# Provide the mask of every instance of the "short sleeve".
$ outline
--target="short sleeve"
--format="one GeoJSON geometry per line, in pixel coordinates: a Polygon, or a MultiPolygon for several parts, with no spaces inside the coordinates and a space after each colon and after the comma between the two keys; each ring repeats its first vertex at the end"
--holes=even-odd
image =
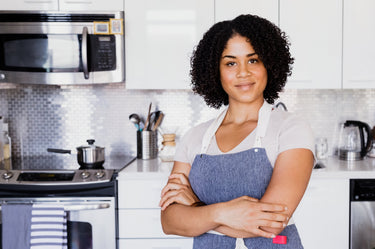
{"type": "Polygon", "coordinates": [[[208,127],[211,123],[214,120],[210,120],[210,121],[200,124],[199,125],[194,127],[187,131],[177,144],[174,159],[176,161],[192,164],[196,155],[200,153],[201,148],[202,144],[202,139],[208,127]]]}
{"type": "Polygon", "coordinates": [[[280,130],[278,147],[278,154],[289,149],[304,148],[312,151],[314,155],[314,136],[312,130],[310,126],[307,122],[295,115],[290,115],[282,124],[282,126],[280,130]]]}

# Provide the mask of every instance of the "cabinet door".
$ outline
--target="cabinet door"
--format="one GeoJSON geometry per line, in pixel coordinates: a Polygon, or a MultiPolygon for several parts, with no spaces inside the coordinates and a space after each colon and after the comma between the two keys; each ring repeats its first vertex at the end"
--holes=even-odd
{"type": "Polygon", "coordinates": [[[294,217],[303,244],[305,249],[338,249],[349,248],[349,179],[328,179],[312,179],[300,204],[295,212],[294,217]]]}
{"type": "Polygon", "coordinates": [[[375,24],[375,17],[374,13],[375,7],[375,1],[369,0],[344,0],[344,20],[343,57],[343,88],[375,88],[375,45],[375,32],[374,28],[375,24]]]}
{"type": "Polygon", "coordinates": [[[119,242],[119,248],[122,249],[176,249],[192,249],[193,242],[193,238],[189,238],[185,239],[131,239],[133,240],[125,239],[120,239],[119,242]]]}
{"type": "Polygon", "coordinates": [[[118,205],[119,209],[134,209],[139,208],[144,209],[146,208],[151,209],[155,209],[159,208],[160,197],[162,188],[165,186],[168,180],[167,177],[162,177],[159,179],[141,179],[131,180],[133,179],[122,180],[118,182],[118,189],[119,193],[118,200],[118,205]]]}
{"type": "Polygon", "coordinates": [[[6,0],[8,1],[3,1],[0,5],[0,10],[58,10],[58,0],[9,0],[11,1],[6,0]]]}
{"type": "Polygon", "coordinates": [[[132,89],[190,89],[190,59],[193,49],[201,38],[203,34],[214,22],[214,7],[213,0],[204,1],[198,0],[129,0],[125,2],[125,36],[126,58],[126,87],[132,89]]]}
{"type": "Polygon", "coordinates": [[[278,9],[279,7],[278,0],[258,1],[260,0],[234,0],[230,1],[226,0],[215,0],[215,22],[232,19],[241,14],[253,14],[261,16],[278,25],[278,9]]]}
{"type": "Polygon", "coordinates": [[[328,1],[322,0],[301,0],[297,1],[291,0],[282,0],[280,3],[280,27],[290,38],[292,55],[295,59],[292,75],[289,79],[286,88],[341,88],[342,35],[342,0],[332,0],[328,1]]]}
{"type": "Polygon", "coordinates": [[[60,10],[63,11],[81,11],[79,10],[86,11],[123,11],[124,9],[124,5],[123,0],[105,0],[107,1],[99,0],[60,0],[60,10]]]}

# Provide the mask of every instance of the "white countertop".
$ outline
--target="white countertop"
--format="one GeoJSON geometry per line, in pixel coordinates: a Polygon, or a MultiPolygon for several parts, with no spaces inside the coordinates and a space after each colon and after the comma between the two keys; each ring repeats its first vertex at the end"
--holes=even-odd
{"type": "MultiPolygon", "coordinates": [[[[336,156],[332,156],[324,160],[318,161],[326,166],[326,167],[322,169],[314,169],[312,174],[312,178],[375,178],[375,158],[366,157],[364,160],[353,161],[349,161],[339,160],[336,156]]],[[[130,177],[137,177],[148,178],[161,177],[163,178],[168,176],[173,166],[173,162],[162,162],[159,158],[155,158],[157,159],[145,160],[137,159],[119,173],[119,179],[130,177]]]]}
{"type": "Polygon", "coordinates": [[[354,161],[349,161],[341,160],[336,156],[332,156],[319,162],[323,163],[327,168],[319,169],[314,169],[313,172],[312,177],[328,177],[333,178],[331,177],[337,178],[375,178],[375,158],[366,157],[362,160],[354,161]]]}
{"type": "Polygon", "coordinates": [[[138,177],[143,179],[146,178],[167,178],[169,175],[171,171],[173,166],[173,162],[163,162],[158,158],[155,159],[151,159],[147,160],[137,159],[130,164],[121,171],[120,170],[118,178],[119,180],[130,177],[134,179],[134,178],[138,178],[138,177]]]}

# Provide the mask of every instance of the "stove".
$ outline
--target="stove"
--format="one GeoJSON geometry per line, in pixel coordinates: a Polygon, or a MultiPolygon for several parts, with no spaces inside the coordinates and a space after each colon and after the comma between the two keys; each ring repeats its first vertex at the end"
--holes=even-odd
{"type": "Polygon", "coordinates": [[[58,155],[51,155],[29,156],[18,158],[7,159],[0,163],[0,184],[31,185],[69,185],[86,184],[113,181],[117,176],[118,172],[135,160],[135,157],[127,155],[122,155],[106,157],[103,167],[99,169],[82,169],[80,165],[78,164],[76,155],[64,154],[60,154],[58,155]]]}

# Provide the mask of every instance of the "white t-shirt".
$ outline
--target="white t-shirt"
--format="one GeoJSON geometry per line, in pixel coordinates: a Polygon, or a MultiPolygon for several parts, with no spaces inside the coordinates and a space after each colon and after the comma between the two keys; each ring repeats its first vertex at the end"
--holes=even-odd
{"type": "MultiPolygon", "coordinates": [[[[313,133],[308,123],[289,112],[278,109],[274,109],[271,114],[265,137],[262,138],[261,142],[266,151],[268,157],[273,167],[278,155],[282,152],[290,149],[301,148],[310,149],[314,154],[314,138],[313,133]]],[[[211,120],[192,128],[186,133],[178,144],[175,155],[174,160],[186,163],[192,164],[196,155],[201,153],[202,139],[207,129],[214,120],[211,120]]],[[[235,153],[247,150],[253,147],[255,141],[256,129],[254,129],[243,141],[230,151],[223,153],[219,148],[214,137],[207,150],[207,154],[212,155],[235,153]]]]}

